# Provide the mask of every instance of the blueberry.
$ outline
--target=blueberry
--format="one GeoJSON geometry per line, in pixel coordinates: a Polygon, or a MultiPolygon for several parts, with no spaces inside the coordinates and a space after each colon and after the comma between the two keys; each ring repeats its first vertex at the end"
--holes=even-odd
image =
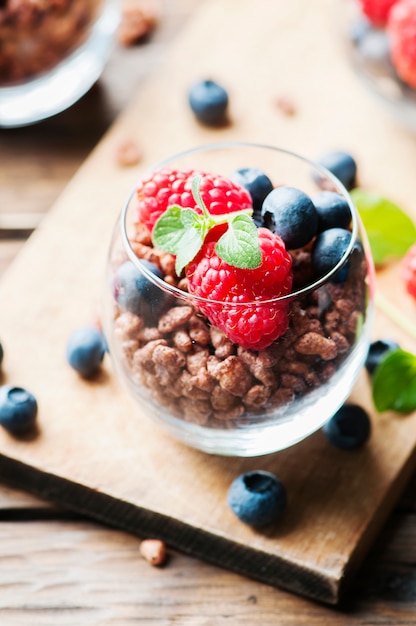
{"type": "Polygon", "coordinates": [[[359,276],[362,270],[361,268],[363,261],[365,264],[365,254],[361,242],[357,239],[353,244],[351,252],[348,258],[341,268],[332,276],[331,281],[334,283],[338,283],[345,282],[349,276],[350,277],[359,276]]]}
{"type": "MultiPolygon", "coordinates": [[[[153,283],[130,261],[127,261],[118,268],[114,278],[114,292],[115,298],[120,306],[126,310],[143,318],[147,324],[157,324],[158,318],[165,308],[167,301],[167,294],[159,287],[153,283]]],[[[141,260],[141,264],[161,279],[162,273],[156,265],[146,260],[141,260]]]]}
{"type": "Polygon", "coordinates": [[[96,327],[84,327],[73,331],[68,340],[66,348],[66,355],[69,365],[83,377],[88,378],[97,373],[99,369],[107,347],[102,333],[96,327]]]}
{"type": "Polygon", "coordinates": [[[249,193],[251,197],[253,205],[253,218],[257,226],[261,226],[262,222],[261,215],[263,202],[266,197],[273,189],[273,184],[266,174],[261,169],[251,167],[237,169],[232,173],[231,178],[234,182],[245,188],[249,193]]]}
{"type": "Polygon", "coordinates": [[[23,388],[9,385],[4,385],[0,387],[0,424],[7,430],[15,435],[21,435],[26,433],[33,427],[36,420],[37,412],[38,408],[36,399],[32,394],[23,388]]]}
{"type": "Polygon", "coordinates": [[[333,227],[348,228],[351,221],[351,210],[347,201],[342,195],[332,191],[322,191],[311,198],[319,217],[318,231],[322,231],[333,227]]]}
{"type": "Polygon", "coordinates": [[[302,247],[311,241],[316,234],[318,229],[318,214],[313,203],[309,196],[297,188],[285,186],[274,188],[268,195],[263,202],[262,213],[263,222],[264,226],[282,238],[285,244],[288,249],[294,249],[302,247]]]}
{"type": "Polygon", "coordinates": [[[322,156],[318,161],[318,163],[327,169],[349,190],[353,188],[356,182],[357,168],[355,160],[349,153],[342,151],[332,151],[322,156]]]}
{"type": "Polygon", "coordinates": [[[201,123],[208,125],[217,125],[225,122],[229,99],[227,91],[223,87],[213,80],[204,80],[195,83],[190,87],[188,95],[189,104],[194,114],[201,123]]]}
{"type": "Polygon", "coordinates": [[[394,72],[394,67],[391,60],[391,55],[390,38],[386,31],[381,29],[370,29],[358,43],[358,50],[361,57],[365,64],[365,69],[375,74],[382,76],[386,74],[386,70],[392,75],[394,72]]]}
{"type": "Polygon", "coordinates": [[[369,349],[365,363],[365,366],[369,374],[372,375],[377,367],[380,363],[390,352],[400,349],[400,347],[398,343],[388,338],[375,341],[370,344],[369,349]]]}
{"type": "Polygon", "coordinates": [[[320,233],[317,237],[312,248],[311,260],[313,269],[317,277],[322,277],[335,267],[341,259],[346,251],[351,240],[351,233],[345,229],[339,228],[331,228],[320,233]]]}
{"type": "Polygon", "coordinates": [[[349,32],[349,37],[352,42],[356,45],[358,45],[372,28],[371,23],[367,18],[361,16],[354,21],[351,25],[349,32]]]}
{"type": "Polygon", "coordinates": [[[329,442],[336,447],[345,450],[352,450],[360,447],[366,442],[370,435],[371,427],[370,419],[368,414],[361,406],[350,403],[346,403],[333,415],[323,427],[323,431],[329,442]]]}
{"type": "Polygon", "coordinates": [[[231,485],[228,494],[228,504],[235,515],[242,521],[251,526],[263,526],[277,521],[281,516],[285,510],[287,498],[285,488],[279,479],[272,473],[260,470],[243,473],[235,479],[231,485]]]}
{"type": "Polygon", "coordinates": [[[0,342],[0,367],[1,365],[3,360],[4,354],[4,352],[2,344],[0,342]]]}

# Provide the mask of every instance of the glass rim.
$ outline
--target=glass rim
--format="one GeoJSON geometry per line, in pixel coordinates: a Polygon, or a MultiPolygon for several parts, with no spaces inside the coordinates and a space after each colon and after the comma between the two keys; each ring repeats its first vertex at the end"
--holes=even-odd
{"type": "Polygon", "coordinates": [[[312,292],[326,284],[346,263],[352,252],[358,239],[359,215],[347,189],[327,168],[293,151],[267,144],[238,141],[227,141],[204,144],[184,150],[160,161],[143,172],[142,177],[176,160],[193,154],[223,149],[238,148],[249,148],[269,150],[300,160],[304,165],[308,165],[330,181],[340,190],[347,201],[351,212],[351,239],[343,255],[336,265],[328,272],[310,284],[286,294],[267,299],[252,300],[247,302],[219,301],[190,293],[168,283],[148,269],[139,257],[135,254],[127,234],[127,215],[130,204],[136,192],[137,184],[131,190],[123,206],[120,217],[121,240],[128,257],[145,277],[159,287],[175,296],[195,303],[220,305],[224,307],[246,307],[252,305],[261,306],[280,302],[287,303],[312,292]]]}

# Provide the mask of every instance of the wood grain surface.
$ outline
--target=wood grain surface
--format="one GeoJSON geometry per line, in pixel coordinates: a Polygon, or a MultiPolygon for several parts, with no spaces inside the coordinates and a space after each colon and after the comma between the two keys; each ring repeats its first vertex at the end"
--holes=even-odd
{"type": "Polygon", "coordinates": [[[330,608],[222,569],[217,568],[173,550],[169,550],[169,558],[164,568],[153,568],[139,556],[139,541],[132,535],[84,520],[64,519],[60,511],[54,519],[36,509],[24,519],[21,508],[4,516],[0,505],[0,618],[7,625],[66,626],[80,625],[125,626],[131,623],[196,626],[225,626],[231,623],[292,626],[333,626],[368,625],[409,626],[413,624],[416,605],[415,590],[415,483],[413,479],[404,497],[375,543],[371,552],[353,582],[349,595],[337,609],[330,608]]]}
{"type": "MultiPolygon", "coordinates": [[[[102,491],[102,465],[105,465],[105,485],[118,488],[120,470],[124,476],[132,467],[134,450],[140,447],[138,439],[133,439],[128,455],[124,446],[119,458],[111,460],[104,453],[105,463],[97,452],[91,457],[90,441],[94,439],[94,424],[97,414],[101,415],[101,400],[103,389],[110,389],[110,395],[115,394],[114,402],[118,402],[117,390],[113,389],[112,380],[106,381],[103,387],[80,391],[79,384],[59,363],[58,372],[50,372],[50,359],[58,363],[59,346],[64,345],[66,334],[71,324],[86,318],[95,307],[96,293],[90,293],[90,287],[100,272],[101,251],[90,254],[91,247],[97,243],[96,239],[88,241],[87,252],[94,261],[94,265],[86,274],[91,282],[87,285],[80,286],[79,274],[82,270],[82,264],[76,268],[68,246],[63,245],[64,233],[74,232],[80,222],[85,223],[85,213],[92,205],[100,206],[111,197],[114,205],[106,216],[97,216],[97,211],[93,209],[95,233],[102,233],[111,229],[111,224],[118,210],[118,206],[130,184],[131,172],[117,170],[113,162],[114,148],[127,132],[141,140],[146,148],[144,166],[163,155],[159,154],[161,142],[156,146],[152,140],[156,137],[163,137],[163,151],[172,151],[183,146],[185,136],[189,145],[213,139],[212,133],[197,126],[183,108],[183,100],[172,98],[172,114],[167,116],[162,124],[157,115],[150,116],[151,104],[162,100],[163,93],[182,94],[185,84],[191,77],[192,71],[182,63],[184,54],[192,58],[192,50],[198,50],[201,41],[207,41],[207,28],[217,22],[222,10],[217,2],[204,6],[176,46],[163,70],[149,82],[129,109],[122,117],[77,175],[55,206],[51,214],[25,248],[22,254],[6,275],[2,287],[1,298],[6,297],[14,304],[1,322],[5,325],[7,341],[5,345],[11,347],[6,353],[15,355],[7,362],[6,380],[26,380],[28,385],[33,382],[40,398],[45,398],[41,416],[41,432],[38,439],[22,446],[8,440],[4,441],[2,450],[14,457],[22,459],[30,465],[34,463],[45,472],[60,476],[69,473],[76,483],[89,485],[96,491],[102,491]],[[34,370],[40,359],[28,358],[22,368],[18,355],[36,345],[31,338],[35,326],[55,344],[56,349],[44,348],[40,361],[49,373],[48,383],[40,381],[42,367],[36,376],[34,370]],[[56,417],[56,397],[48,402],[50,386],[57,390],[57,397],[61,400],[59,383],[64,380],[71,388],[71,421],[62,409],[60,401],[59,421],[56,417]],[[13,331],[16,312],[22,311],[22,299],[18,295],[23,287],[25,292],[30,282],[32,286],[28,292],[34,305],[29,319],[25,320],[19,333],[13,331]],[[73,416],[85,412],[82,408],[91,404],[86,399],[92,392],[94,399],[94,412],[83,420],[83,431],[80,451],[79,429],[74,434],[73,416]],[[60,328],[49,329],[48,318],[50,314],[52,286],[54,291],[53,314],[60,322],[60,328]],[[65,462],[62,466],[62,449],[49,445],[52,439],[56,440],[64,441],[65,462]],[[48,275],[48,289],[40,290],[39,280],[32,281],[34,277],[48,275]],[[67,304],[63,312],[56,303],[69,301],[74,304],[67,304]],[[175,130],[171,129],[168,122],[175,118],[175,130]],[[78,447],[76,460],[70,453],[78,447]],[[54,273],[50,269],[52,256],[54,260],[54,273]],[[70,261],[65,262],[65,253],[70,261]],[[62,280],[66,284],[63,292],[62,280]],[[23,331],[23,337],[16,337],[23,331]],[[51,247],[51,238],[55,240],[51,247]],[[42,319],[46,312],[46,319],[42,319]]],[[[406,157],[412,154],[411,140],[375,107],[365,94],[360,92],[347,67],[342,64],[342,56],[332,56],[340,62],[331,71],[341,72],[340,82],[352,96],[349,101],[348,115],[344,109],[337,110],[332,94],[327,93],[326,98],[305,108],[307,114],[302,113],[301,104],[307,106],[304,88],[292,76],[288,77],[281,73],[283,86],[279,86],[279,91],[289,93],[300,106],[295,125],[294,120],[280,117],[273,108],[268,109],[263,102],[263,124],[256,127],[259,122],[253,122],[251,110],[259,110],[260,93],[271,104],[275,91],[271,94],[270,86],[255,90],[246,101],[241,96],[243,67],[236,61],[241,61],[246,71],[248,61],[240,49],[235,48],[234,65],[231,59],[228,71],[222,66],[220,50],[209,58],[201,55],[201,66],[212,66],[211,70],[221,76],[223,81],[228,83],[239,96],[234,97],[234,118],[232,126],[215,134],[215,138],[236,137],[243,134],[246,139],[265,139],[267,134],[271,142],[277,143],[278,137],[286,142],[293,142],[293,147],[311,156],[319,148],[323,150],[338,142],[357,154],[360,160],[363,183],[375,186],[408,206],[413,183],[407,170],[399,176],[404,182],[398,190],[386,167],[396,169],[395,174],[407,167],[406,157]],[[384,162],[384,152],[373,152],[374,136],[381,148],[393,145],[401,166],[384,162]],[[350,135],[357,111],[364,116],[362,123],[358,123],[356,140],[350,135]],[[312,125],[310,107],[314,110],[318,125],[312,125]],[[333,117],[343,118],[343,123],[338,126],[333,117]],[[360,139],[363,133],[368,141],[364,144],[360,139]],[[249,112],[247,100],[252,102],[249,112]],[[328,120],[332,118],[332,129],[328,120]]],[[[403,429],[397,429],[397,420],[393,421],[392,416],[381,420],[382,441],[376,437],[369,455],[364,454],[358,464],[361,473],[358,478],[369,480],[370,490],[359,488],[361,507],[357,507],[356,492],[346,491],[346,483],[341,489],[343,506],[342,510],[334,511],[330,503],[320,508],[327,496],[337,498],[332,490],[337,488],[337,472],[329,483],[326,470],[322,465],[322,440],[315,436],[305,443],[309,460],[308,473],[312,467],[316,476],[315,482],[322,490],[322,484],[326,485],[319,502],[312,497],[302,504],[297,498],[299,508],[291,510],[296,519],[300,512],[326,517],[327,513],[332,511],[334,525],[330,533],[344,521],[353,544],[358,536],[365,536],[364,528],[372,535],[377,528],[369,526],[369,517],[361,517],[362,507],[369,513],[375,502],[383,504],[381,516],[377,518],[377,525],[381,524],[400,492],[402,485],[413,465],[413,440],[407,436],[413,422],[410,418],[403,429]],[[388,456],[389,460],[384,464],[386,459],[383,444],[386,440],[394,443],[388,456]],[[396,465],[398,455],[401,461],[399,474],[396,465]],[[384,459],[380,465],[373,461],[384,459]],[[372,503],[367,502],[368,495],[372,503]],[[397,438],[397,430],[401,433],[397,438]]],[[[206,471],[213,476],[217,474],[218,466],[223,482],[220,490],[223,494],[232,475],[241,468],[240,461],[236,461],[232,468],[221,460],[215,461],[215,472],[206,466],[205,459],[201,460],[201,455],[183,449],[179,454],[174,454],[175,462],[180,458],[181,465],[185,466],[190,457],[192,466],[206,471]]],[[[329,28],[329,13],[324,13],[328,4],[321,2],[320,7],[324,11],[319,20],[306,11],[308,22],[300,16],[302,3],[297,2],[289,9],[278,2],[279,16],[289,24],[296,20],[309,33],[310,29],[329,28]]],[[[33,491],[54,499],[69,498],[68,494],[56,493],[56,484],[36,483],[37,474],[19,473],[13,464],[7,464],[2,471],[14,470],[9,480],[20,476],[21,484],[31,477],[32,482],[27,485],[33,491]]],[[[332,593],[332,602],[338,595],[340,579],[345,570],[345,554],[350,554],[349,548],[342,558],[331,548],[328,552],[334,563],[326,561],[323,565],[328,580],[335,581],[332,590],[325,589],[325,594],[332,593]]],[[[135,431],[135,424],[127,420],[125,425],[115,424],[110,410],[106,409],[104,424],[110,427],[103,448],[122,438],[119,431],[126,428],[129,436],[135,431]]],[[[257,18],[253,2],[239,3],[240,10],[239,15],[242,38],[257,18]]],[[[298,464],[292,450],[286,452],[287,458],[282,457],[265,461],[268,467],[285,468],[288,474],[296,473],[298,464]]],[[[349,480],[357,469],[357,459],[349,459],[341,471],[349,480]]],[[[158,460],[173,444],[158,433],[156,439],[159,447],[158,460]]],[[[268,4],[265,8],[263,16],[266,25],[272,24],[277,9],[268,4]]],[[[299,536],[304,538],[305,543],[300,542],[301,553],[310,549],[316,561],[317,554],[311,545],[311,534],[307,539],[301,531],[299,536]]],[[[137,489],[135,482],[137,474],[132,473],[130,486],[124,487],[123,500],[133,499],[129,490],[137,489]]],[[[309,69],[308,79],[312,81],[310,74],[314,70],[315,81],[318,77],[317,66],[325,55],[322,51],[309,69]]],[[[303,496],[307,487],[298,474],[298,491],[292,493],[303,496]]],[[[399,287],[386,273],[383,277],[383,283],[391,285],[396,293],[399,287]]],[[[336,39],[327,41],[323,38],[325,53],[336,44],[336,39]]],[[[85,504],[79,500],[80,493],[75,490],[75,507],[81,510],[85,504]]],[[[218,490],[210,505],[210,511],[215,510],[218,504],[218,490]]],[[[253,40],[253,49],[261,50],[260,38],[253,40]]],[[[411,303],[404,297],[404,307],[411,313],[411,303]]],[[[394,328],[395,333],[409,346],[409,341],[394,328]]],[[[290,526],[288,546],[293,539],[293,526],[290,526]]],[[[226,4],[230,11],[236,9],[235,3],[231,2],[226,4]]],[[[328,527],[323,525],[321,529],[327,539],[328,527]]],[[[384,330],[386,321],[379,319],[378,323],[384,330]]],[[[368,535],[360,550],[368,547],[368,535]]],[[[290,45],[283,36],[281,46],[290,45]]],[[[81,254],[87,244],[80,241],[81,254]]],[[[331,457],[331,468],[338,461],[331,457]]],[[[302,531],[302,517],[301,522],[295,530],[302,531]]],[[[251,462],[247,461],[242,464],[248,468],[251,462]]],[[[294,56],[293,62],[295,67],[298,56],[294,56]]],[[[32,353],[38,357],[38,348],[32,353]]],[[[328,559],[328,553],[319,558],[328,559]]],[[[152,500],[156,498],[155,494],[150,494],[152,500]]],[[[277,61],[275,71],[280,68],[277,61]]],[[[390,271],[394,277],[395,268],[390,271]]],[[[369,392],[363,388],[362,394],[369,392]]],[[[149,425],[144,430],[152,430],[149,425]]],[[[297,53],[300,57],[304,50],[297,53]]],[[[257,82],[263,83],[258,76],[257,82]]],[[[181,518],[184,511],[182,507],[181,518]]]]}

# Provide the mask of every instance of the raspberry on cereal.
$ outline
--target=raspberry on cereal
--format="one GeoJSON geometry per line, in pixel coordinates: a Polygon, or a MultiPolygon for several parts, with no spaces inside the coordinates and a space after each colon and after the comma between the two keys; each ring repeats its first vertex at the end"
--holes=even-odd
{"type": "Polygon", "coordinates": [[[198,174],[202,176],[200,188],[201,196],[207,208],[213,216],[251,208],[252,203],[250,195],[245,189],[228,179],[219,175],[195,170],[176,170],[162,167],[141,180],[137,187],[136,193],[138,201],[137,212],[140,221],[145,223],[151,232],[155,223],[168,207],[174,205],[179,205],[183,208],[191,208],[201,213],[192,193],[192,181],[198,174]]]}
{"type": "Polygon", "coordinates": [[[286,331],[288,326],[288,303],[277,298],[289,293],[292,285],[291,258],[280,238],[264,228],[259,228],[258,232],[262,261],[258,268],[249,270],[232,266],[221,259],[216,253],[215,242],[210,242],[203,245],[200,252],[186,268],[189,292],[210,300],[199,304],[201,310],[215,326],[222,330],[230,340],[243,347],[258,350],[265,349],[286,331]],[[276,300],[262,305],[261,301],[272,300],[276,300]]]}

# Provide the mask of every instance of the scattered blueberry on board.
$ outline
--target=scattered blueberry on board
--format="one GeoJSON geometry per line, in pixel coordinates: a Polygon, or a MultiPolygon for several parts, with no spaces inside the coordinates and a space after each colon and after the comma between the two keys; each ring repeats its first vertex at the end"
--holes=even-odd
{"type": "Polygon", "coordinates": [[[23,388],[9,385],[4,385],[0,387],[0,425],[14,435],[22,435],[31,430],[35,423],[38,409],[37,402],[33,394],[23,388]]]}
{"type": "Polygon", "coordinates": [[[268,194],[273,190],[273,184],[269,177],[259,168],[251,167],[236,169],[231,175],[231,180],[243,187],[248,191],[251,197],[253,205],[253,218],[257,226],[262,226],[262,208],[263,202],[268,194]]]}
{"type": "Polygon", "coordinates": [[[236,516],[243,522],[251,526],[256,527],[264,526],[275,522],[281,517],[285,510],[287,502],[286,490],[281,481],[273,474],[269,472],[260,470],[245,473],[238,476],[232,483],[228,492],[228,505],[236,516]]]}
{"type": "Polygon", "coordinates": [[[318,230],[318,214],[314,205],[309,196],[299,189],[288,186],[281,186],[274,189],[268,194],[263,203],[262,208],[262,213],[263,225],[274,233],[278,234],[283,240],[287,249],[294,249],[299,248],[308,244],[316,234],[318,230]]]}
{"type": "Polygon", "coordinates": [[[366,69],[372,71],[381,75],[385,74],[387,69],[390,71],[391,76],[394,76],[394,67],[391,58],[391,52],[390,37],[387,32],[377,28],[367,29],[367,31],[356,44],[360,54],[365,63],[366,69]]]}
{"type": "Polygon", "coordinates": [[[371,28],[371,23],[366,17],[361,17],[353,21],[349,33],[349,37],[351,41],[355,44],[359,44],[365,37],[371,28]]]}
{"type": "MultiPolygon", "coordinates": [[[[130,261],[127,261],[118,268],[114,278],[114,282],[113,286],[115,298],[119,305],[126,310],[134,314],[142,317],[149,323],[157,319],[165,306],[167,297],[165,293],[150,280],[130,261]]],[[[141,264],[151,272],[161,278],[163,274],[156,265],[146,260],[141,260],[141,264]]]]}
{"type": "Polygon", "coordinates": [[[67,360],[70,366],[79,373],[82,377],[87,378],[91,377],[98,372],[107,348],[106,343],[102,334],[96,327],[82,327],[72,332],[67,342],[66,351],[67,360]]]}
{"type": "Polygon", "coordinates": [[[368,413],[361,406],[351,403],[346,403],[333,415],[323,427],[323,431],[326,437],[331,444],[336,447],[343,450],[351,450],[359,448],[368,440],[371,430],[371,423],[368,413]]]}
{"type": "Polygon", "coordinates": [[[324,167],[332,173],[344,186],[348,191],[355,187],[356,183],[357,169],[357,165],[355,159],[349,153],[342,151],[332,151],[327,153],[317,160],[318,164],[324,167]]]}
{"type": "Polygon", "coordinates": [[[373,342],[370,344],[367,356],[365,363],[365,366],[369,374],[372,375],[377,367],[380,363],[390,352],[400,349],[400,347],[398,343],[388,338],[384,338],[373,342]]]}
{"type": "Polygon", "coordinates": [[[216,82],[212,80],[203,80],[195,83],[190,87],[188,94],[189,105],[198,120],[205,125],[218,125],[223,124],[226,120],[229,98],[226,89],[216,82]]]}

